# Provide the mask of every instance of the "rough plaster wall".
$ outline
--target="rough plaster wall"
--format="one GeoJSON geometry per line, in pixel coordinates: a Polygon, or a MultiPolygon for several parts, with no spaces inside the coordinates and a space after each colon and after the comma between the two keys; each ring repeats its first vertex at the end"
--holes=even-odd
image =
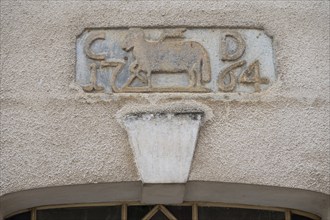
{"type": "Polygon", "coordinates": [[[106,1],[11,1],[1,0],[1,194],[32,188],[80,183],[134,181],[139,179],[125,131],[115,119],[116,112],[127,104],[135,103],[142,104],[193,99],[211,107],[215,117],[203,126],[191,169],[190,180],[206,180],[280,186],[312,190],[329,194],[329,1],[258,1],[252,2],[216,1],[210,2],[184,1],[158,2],[128,1],[124,2],[106,1]],[[265,93],[252,95],[184,95],[174,96],[163,94],[141,95],[86,95],[74,85],[75,65],[75,40],[85,27],[152,26],[174,26],[178,25],[197,26],[263,27],[269,35],[273,36],[277,71],[279,78],[278,83],[265,93]]]}

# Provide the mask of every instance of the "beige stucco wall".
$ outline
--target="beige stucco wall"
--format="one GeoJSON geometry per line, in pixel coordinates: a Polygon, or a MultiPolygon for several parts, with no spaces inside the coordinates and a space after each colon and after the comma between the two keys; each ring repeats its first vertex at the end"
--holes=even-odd
{"type": "Polygon", "coordinates": [[[209,106],[213,111],[214,117],[201,128],[190,174],[189,181],[209,181],[252,184],[302,189],[330,194],[329,179],[330,173],[329,146],[329,1],[258,1],[252,2],[214,1],[210,2],[196,1],[147,2],[139,1],[10,1],[2,0],[1,8],[1,195],[34,188],[78,184],[107,182],[138,181],[139,176],[124,128],[120,126],[115,117],[116,113],[126,105],[134,103],[146,105],[184,100],[193,100],[209,106]],[[273,39],[278,80],[268,91],[251,95],[224,94],[150,94],[120,95],[86,94],[74,83],[75,71],[75,39],[86,27],[177,26],[188,26],[248,27],[263,28],[273,39]]]}

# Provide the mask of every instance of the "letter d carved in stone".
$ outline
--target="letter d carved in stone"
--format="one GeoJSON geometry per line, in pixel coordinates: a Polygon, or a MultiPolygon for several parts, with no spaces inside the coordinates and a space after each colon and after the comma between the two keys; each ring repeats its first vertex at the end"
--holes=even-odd
{"type": "Polygon", "coordinates": [[[235,29],[182,27],[164,28],[124,28],[108,28],[87,29],[77,38],[76,47],[77,56],[76,65],[76,81],[86,93],[207,93],[211,96],[215,93],[261,93],[270,87],[278,79],[275,70],[272,40],[264,31],[252,29],[235,29]],[[243,73],[249,68],[248,74],[243,73]],[[241,77],[242,74],[248,78],[241,77]]]}
{"type": "Polygon", "coordinates": [[[220,58],[224,61],[232,61],[236,60],[242,56],[244,54],[245,50],[246,47],[245,42],[241,35],[238,32],[232,31],[224,33],[221,40],[221,50],[222,58],[220,58]]]}

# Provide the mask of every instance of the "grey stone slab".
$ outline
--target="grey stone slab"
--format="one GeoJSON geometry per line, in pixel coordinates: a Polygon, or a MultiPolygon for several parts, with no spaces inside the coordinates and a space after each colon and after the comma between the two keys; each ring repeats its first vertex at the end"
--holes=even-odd
{"type": "Polygon", "coordinates": [[[177,114],[173,113],[147,113],[136,115],[128,115],[124,120],[124,124],[127,130],[131,147],[134,153],[135,159],[141,178],[144,183],[185,183],[188,179],[191,164],[196,144],[202,117],[201,113],[181,113],[177,114]]]}
{"type": "Polygon", "coordinates": [[[117,29],[88,29],[79,36],[76,45],[77,58],[76,65],[76,82],[82,87],[85,92],[101,92],[110,93],[169,92],[216,93],[220,92],[251,93],[260,92],[270,87],[277,79],[274,63],[274,57],[271,39],[262,30],[252,29],[188,28],[165,28],[161,29],[149,28],[119,28],[117,29]]]}

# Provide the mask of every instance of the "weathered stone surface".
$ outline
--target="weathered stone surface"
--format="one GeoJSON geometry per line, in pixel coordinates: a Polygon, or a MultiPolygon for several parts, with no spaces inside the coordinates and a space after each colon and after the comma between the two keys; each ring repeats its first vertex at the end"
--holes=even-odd
{"type": "Polygon", "coordinates": [[[259,92],[266,89],[277,80],[275,70],[272,40],[261,30],[252,29],[191,28],[148,28],[86,29],[77,40],[77,51],[76,82],[83,87],[84,92],[103,92],[107,93],[138,92],[240,92],[250,93],[259,92]]]}
{"type": "Polygon", "coordinates": [[[124,122],[134,154],[136,163],[142,179],[143,183],[183,183],[187,182],[188,177],[193,156],[197,140],[198,134],[203,112],[188,113],[182,113],[144,113],[126,116],[124,122]]]}
{"type": "MultiPolygon", "coordinates": [[[[304,195],[317,192],[328,197],[330,191],[329,182],[329,93],[329,1],[197,1],[193,3],[185,1],[13,1],[1,0],[1,83],[1,135],[0,140],[1,194],[9,196],[18,191],[40,188],[47,191],[48,187],[68,185],[122,182],[140,180],[125,129],[120,127],[114,115],[126,104],[147,105],[171,105],[173,101],[195,101],[210,106],[215,116],[201,128],[189,180],[199,182],[209,181],[254,186],[263,185],[271,188],[286,187],[302,194],[295,202],[293,208],[314,212],[319,206],[304,195]],[[85,93],[75,82],[76,38],[87,27],[95,28],[102,27],[116,28],[121,27],[176,27],[180,24],[189,27],[220,27],[262,29],[272,38],[276,65],[277,81],[262,93],[209,93],[179,94],[167,93],[127,94],[85,93]],[[298,202],[307,201],[305,207],[298,202]],[[313,205],[315,209],[307,209],[308,205],[313,205]]],[[[55,190],[54,194],[39,193],[52,204],[64,201],[52,200],[59,191],[55,190]]],[[[292,194],[283,193],[282,199],[271,206],[284,206],[292,194]]],[[[230,199],[234,190],[228,190],[223,202],[241,203],[241,197],[234,201],[230,199]]],[[[259,192],[254,195],[270,196],[256,201],[275,201],[270,192],[259,192]]],[[[20,197],[30,200],[35,197],[27,195],[20,197]]],[[[68,193],[62,193],[63,197],[69,199],[68,193]]],[[[80,197],[73,202],[84,201],[80,197]]],[[[245,203],[251,196],[245,196],[245,203]]],[[[222,186],[214,186],[220,190],[222,186]]],[[[100,189],[99,194],[105,194],[100,189]]]]}

